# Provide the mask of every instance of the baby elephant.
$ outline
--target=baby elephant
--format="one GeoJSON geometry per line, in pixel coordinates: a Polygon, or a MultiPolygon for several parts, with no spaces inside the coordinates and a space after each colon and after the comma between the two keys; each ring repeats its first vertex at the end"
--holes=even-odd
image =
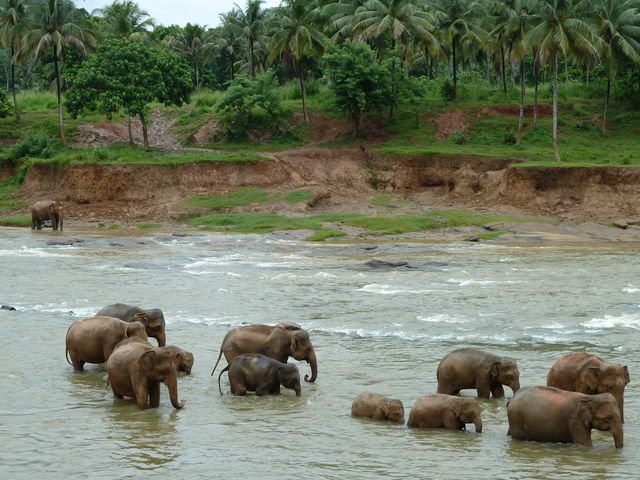
{"type": "Polygon", "coordinates": [[[183,373],[189,376],[194,362],[194,358],[193,354],[182,349],[176,346],[165,346],[165,350],[170,352],[174,356],[174,360],[176,364],[177,368],[179,374],[183,373]]]}
{"type": "Polygon", "coordinates": [[[367,417],[378,420],[388,420],[400,423],[404,423],[404,407],[400,400],[387,398],[381,395],[369,392],[364,392],[357,397],[353,402],[351,412],[352,416],[360,416],[367,417]]]}
{"type": "Polygon", "coordinates": [[[227,370],[232,394],[243,396],[248,391],[255,391],[257,396],[269,394],[280,394],[280,385],[294,390],[297,396],[301,395],[300,375],[297,366],[289,363],[283,363],[260,354],[243,354],[234,358],[220,373],[218,379],[220,394],[222,395],[220,384],[221,375],[227,370]]]}
{"type": "Polygon", "coordinates": [[[433,395],[426,395],[418,399],[411,409],[407,425],[410,427],[427,428],[441,428],[457,430],[466,430],[465,424],[470,423],[474,423],[477,434],[482,432],[481,410],[474,398],[440,394],[433,395]]]}
{"type": "Polygon", "coordinates": [[[610,431],[613,435],[615,448],[623,448],[623,430],[620,412],[615,399],[611,393],[592,395],[566,391],[552,387],[524,387],[507,403],[507,411],[509,426],[508,434],[515,439],[553,442],[572,443],[591,446],[591,429],[595,428],[602,431],[610,431]]]}
{"type": "Polygon", "coordinates": [[[456,350],[447,355],[440,363],[437,370],[437,376],[438,384],[437,393],[455,395],[463,389],[476,388],[478,397],[489,398],[490,394],[495,398],[504,398],[503,384],[509,386],[515,394],[520,388],[519,379],[519,372],[515,359],[497,356],[491,353],[472,348],[465,348],[456,350]]]}

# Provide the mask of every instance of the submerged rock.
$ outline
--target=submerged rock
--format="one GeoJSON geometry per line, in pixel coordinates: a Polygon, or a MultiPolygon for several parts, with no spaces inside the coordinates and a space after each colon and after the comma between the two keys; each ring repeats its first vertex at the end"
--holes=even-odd
{"type": "Polygon", "coordinates": [[[57,239],[51,239],[46,242],[46,245],[51,246],[71,246],[73,245],[87,242],[87,240],[79,238],[61,238],[57,239]]]}
{"type": "Polygon", "coordinates": [[[1,307],[0,305],[0,310],[16,311],[16,308],[12,306],[8,305],[2,305],[1,307]]]}
{"type": "Polygon", "coordinates": [[[364,265],[370,268],[379,269],[384,269],[403,268],[401,267],[408,268],[415,268],[405,261],[397,261],[387,260],[374,259],[367,261],[364,265]]]}

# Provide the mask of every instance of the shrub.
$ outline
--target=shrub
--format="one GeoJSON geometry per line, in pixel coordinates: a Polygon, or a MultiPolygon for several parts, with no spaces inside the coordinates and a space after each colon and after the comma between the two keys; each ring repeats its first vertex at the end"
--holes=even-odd
{"type": "Polygon", "coordinates": [[[510,145],[515,145],[515,144],[517,140],[516,132],[512,129],[507,129],[504,134],[503,140],[505,144],[510,145]]]}
{"type": "Polygon", "coordinates": [[[11,112],[11,106],[8,100],[6,92],[0,87],[0,118],[4,118],[8,116],[11,112]]]}
{"type": "Polygon", "coordinates": [[[21,140],[12,148],[11,155],[14,159],[21,158],[27,156],[42,158],[51,158],[55,153],[55,148],[57,145],[57,141],[51,138],[44,132],[37,133],[28,135],[21,140]]]}
{"type": "Polygon", "coordinates": [[[441,88],[440,93],[444,101],[453,101],[455,98],[455,92],[454,87],[452,82],[448,80],[447,80],[442,84],[441,88]]]}
{"type": "Polygon", "coordinates": [[[462,131],[461,130],[457,130],[451,138],[453,142],[454,143],[458,145],[464,144],[466,141],[465,137],[462,131]]]}

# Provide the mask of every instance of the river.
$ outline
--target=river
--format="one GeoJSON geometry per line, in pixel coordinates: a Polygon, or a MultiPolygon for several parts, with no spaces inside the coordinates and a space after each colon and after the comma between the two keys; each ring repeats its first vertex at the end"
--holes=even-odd
{"type": "MultiPolygon", "coordinates": [[[[34,232],[16,228],[0,228],[0,302],[16,307],[16,311],[0,311],[3,347],[0,362],[0,478],[200,478],[335,479],[492,478],[497,479],[636,478],[640,469],[640,354],[640,258],[638,246],[621,244],[573,245],[540,244],[507,246],[484,243],[421,243],[314,244],[279,235],[174,234],[167,232],[126,233],[115,231],[34,232]],[[350,416],[351,401],[362,391],[372,391],[403,400],[406,418],[415,400],[436,390],[436,368],[442,356],[466,345],[517,358],[522,386],[544,385],[549,367],[565,353],[584,350],[628,367],[631,379],[625,395],[625,448],[615,449],[609,432],[592,431],[593,447],[516,441],[507,436],[506,401],[513,393],[506,387],[506,399],[479,400],[485,431],[420,430],[350,416]],[[115,400],[106,380],[104,365],[88,365],[86,373],[76,374],[64,358],[66,329],[73,321],[94,315],[102,306],[117,302],[161,308],[167,322],[167,342],[195,353],[193,375],[179,379],[179,398],[188,402],[182,411],[173,410],[163,385],[159,409],[138,410],[133,400],[115,400]],[[317,383],[303,385],[301,398],[285,388],[279,397],[231,397],[226,374],[221,381],[225,395],[220,397],[216,377],[209,376],[223,337],[230,328],[251,323],[274,324],[281,321],[297,322],[309,331],[319,359],[317,383]],[[415,268],[380,270],[364,266],[369,259],[405,260],[415,268]]],[[[305,375],[309,365],[292,360],[305,375]]]]}

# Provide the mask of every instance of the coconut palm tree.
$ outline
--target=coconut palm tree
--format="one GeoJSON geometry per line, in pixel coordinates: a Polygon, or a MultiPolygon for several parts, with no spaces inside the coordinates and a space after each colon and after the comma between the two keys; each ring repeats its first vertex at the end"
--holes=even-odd
{"type": "Polygon", "coordinates": [[[264,0],[248,0],[246,10],[243,11],[239,6],[235,5],[237,9],[237,14],[227,17],[228,25],[233,29],[243,38],[246,43],[249,55],[249,70],[251,75],[255,77],[256,69],[255,51],[256,47],[256,43],[265,41],[264,30],[267,11],[260,8],[264,0]]]}
{"type": "Polygon", "coordinates": [[[214,47],[214,43],[213,34],[207,30],[206,26],[194,25],[187,23],[180,33],[170,40],[168,46],[180,56],[189,59],[194,68],[195,74],[196,89],[200,89],[200,64],[206,61],[207,57],[212,51],[214,47]]]}
{"type": "Polygon", "coordinates": [[[15,83],[15,67],[21,52],[21,42],[27,27],[25,20],[27,12],[27,7],[23,0],[5,0],[0,6],[0,43],[4,46],[10,48],[10,85],[12,93],[16,120],[20,121],[20,111],[17,101],[15,83]]]}
{"type": "Polygon", "coordinates": [[[237,14],[238,10],[232,10],[231,12],[221,15],[222,26],[217,33],[216,47],[218,51],[226,53],[229,57],[230,61],[230,72],[231,80],[234,80],[234,68],[236,53],[241,50],[241,37],[237,34],[237,30],[231,27],[229,17],[237,14]]]}
{"type": "Polygon", "coordinates": [[[274,10],[272,24],[273,34],[268,45],[269,55],[269,60],[272,61],[281,54],[287,54],[291,56],[295,69],[298,74],[300,84],[304,122],[308,121],[305,97],[304,73],[301,60],[306,55],[324,51],[329,40],[318,28],[316,21],[319,17],[319,11],[312,6],[307,0],[286,0],[285,4],[274,10]]]}
{"type": "Polygon", "coordinates": [[[111,31],[111,35],[117,38],[125,38],[134,41],[147,41],[149,33],[147,29],[154,27],[154,22],[147,11],[141,9],[135,2],[128,0],[115,0],[112,4],[94,11],[104,17],[111,31]]]}
{"type": "Polygon", "coordinates": [[[615,78],[617,67],[622,58],[627,57],[640,66],[640,3],[636,0],[599,0],[595,5],[591,4],[597,16],[597,32],[603,43],[602,51],[607,80],[607,85],[602,127],[602,134],[606,133],[612,81],[615,78]]]}
{"type": "Polygon", "coordinates": [[[57,106],[61,140],[66,144],[62,111],[62,96],[59,69],[59,61],[65,47],[72,46],[86,53],[85,45],[93,46],[96,42],[94,36],[83,28],[82,24],[87,18],[86,12],[75,8],[73,2],[69,0],[48,0],[34,5],[33,28],[27,32],[23,40],[23,49],[34,54],[35,58],[43,56],[49,48],[53,58],[57,97],[57,106]]]}
{"type": "Polygon", "coordinates": [[[552,68],[553,86],[552,130],[554,157],[556,161],[561,161],[557,138],[558,112],[558,55],[571,56],[582,62],[593,62],[599,58],[593,28],[577,13],[575,6],[571,0],[541,0],[537,10],[534,25],[525,41],[528,48],[537,49],[541,64],[551,63],[552,68]]]}

